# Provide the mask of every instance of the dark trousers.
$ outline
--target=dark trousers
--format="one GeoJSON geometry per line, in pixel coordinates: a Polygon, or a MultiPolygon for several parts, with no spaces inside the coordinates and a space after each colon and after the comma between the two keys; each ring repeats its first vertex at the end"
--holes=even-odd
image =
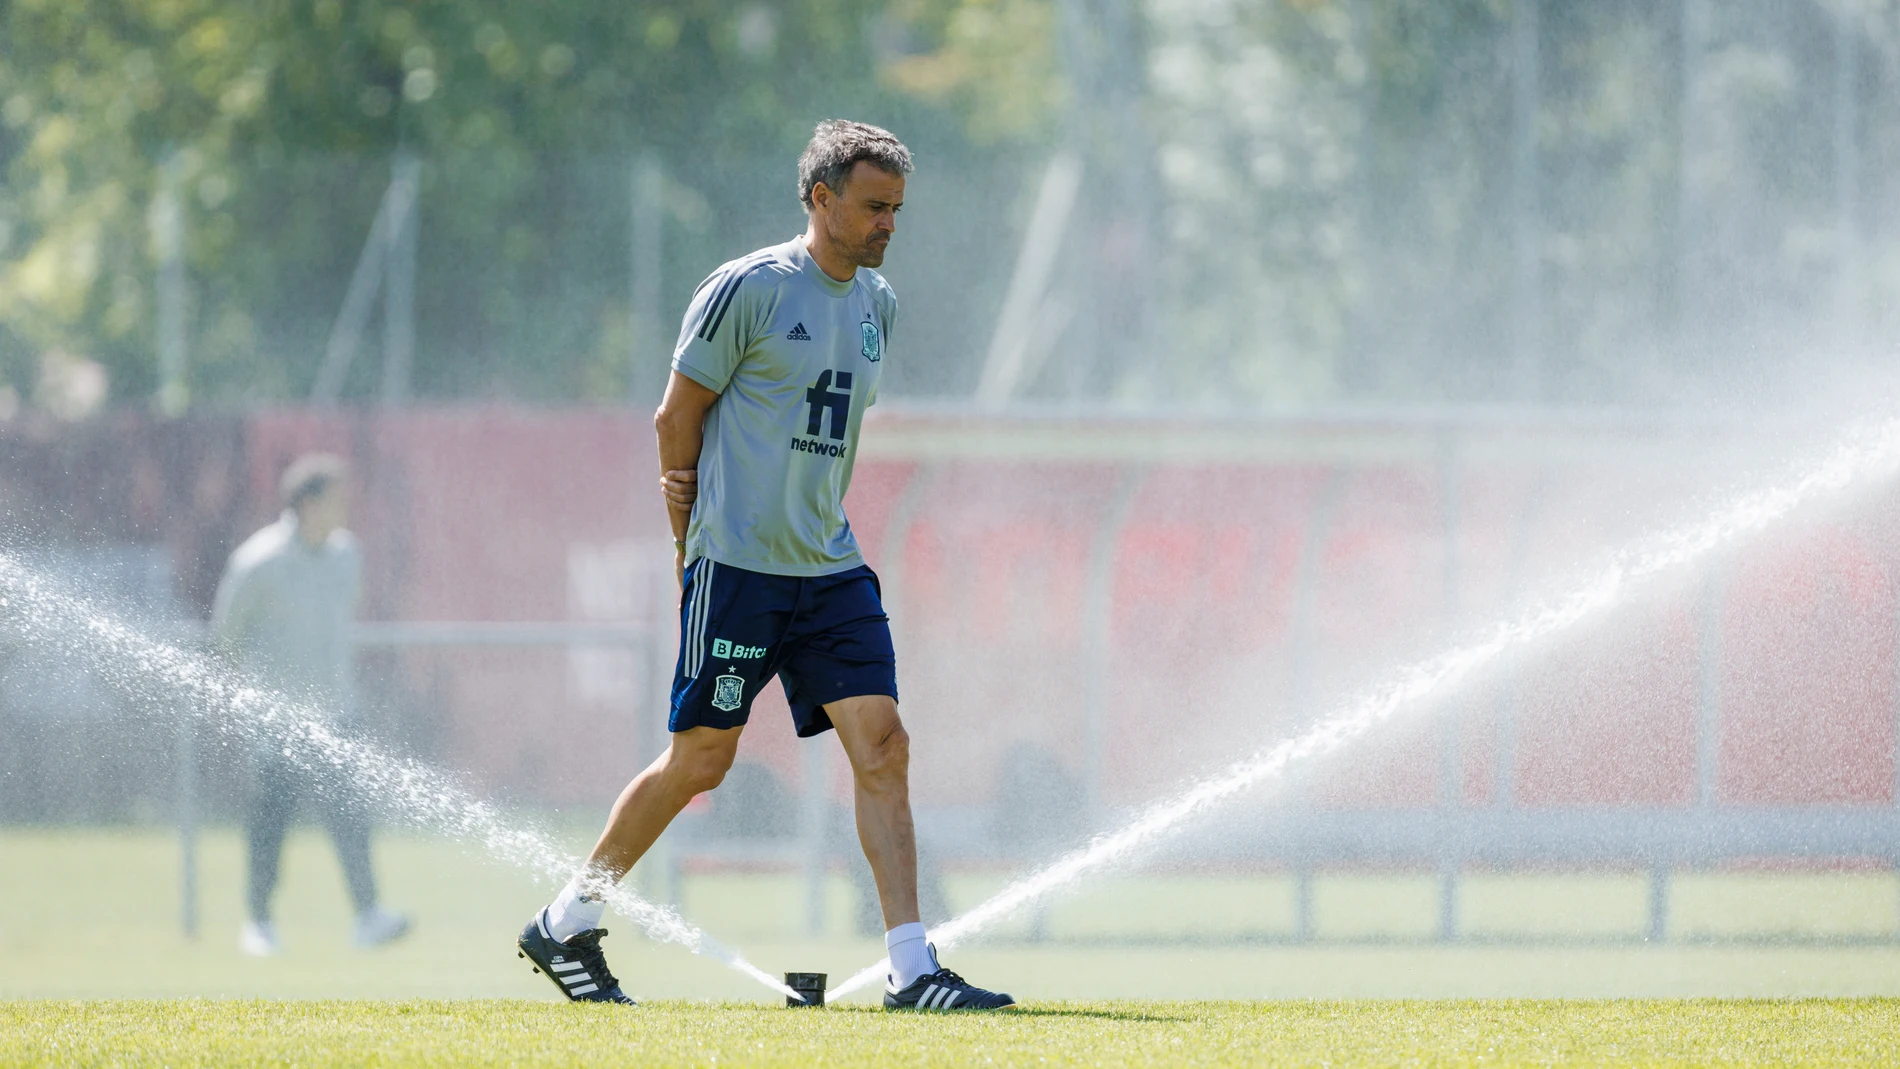
{"type": "Polygon", "coordinates": [[[249,852],[249,906],[252,920],[267,921],[270,916],[270,900],[276,886],[284,837],[300,797],[308,795],[316,806],[334,842],[350,894],[359,913],[375,905],[376,895],[370,857],[370,827],[367,814],[356,798],[352,785],[342,778],[304,771],[271,754],[256,754],[253,760],[253,785],[247,820],[249,852]]]}

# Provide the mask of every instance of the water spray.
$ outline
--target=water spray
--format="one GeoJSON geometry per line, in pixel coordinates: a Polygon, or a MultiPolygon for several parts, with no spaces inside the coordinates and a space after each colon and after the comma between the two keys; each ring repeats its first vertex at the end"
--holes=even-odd
{"type": "MultiPolygon", "coordinates": [[[[307,771],[324,766],[343,773],[387,815],[408,825],[478,843],[489,855],[558,883],[566,881],[582,863],[537,831],[513,825],[493,806],[456,785],[449,775],[411,759],[392,757],[361,740],[340,734],[312,709],[213,666],[208,660],[147,636],[83,598],[59,591],[0,551],[0,617],[28,642],[51,644],[67,636],[87,652],[96,668],[130,690],[147,690],[155,683],[170,687],[189,700],[192,711],[226,734],[256,745],[269,745],[307,771]]],[[[652,903],[625,887],[613,886],[603,893],[609,904],[656,941],[675,943],[727,965],[789,999],[804,1000],[797,991],[767,974],[668,907],[652,903]]]]}
{"type": "MultiPolygon", "coordinates": [[[[1796,508],[1900,465],[1900,419],[1854,433],[1812,470],[1786,483],[1747,495],[1706,519],[1640,542],[1614,556],[1609,565],[1562,596],[1543,603],[1464,646],[1406,668],[1393,681],[1358,698],[1299,735],[1259,751],[1173,797],[1151,806],[1132,822],[1012,884],[968,912],[931,931],[934,943],[947,949],[1091,872],[1125,860],[1184,820],[1234,800],[1260,784],[1281,776],[1290,766],[1328,753],[1402,713],[1419,711],[1432,698],[1503,657],[1530,648],[1612,608],[1640,583],[1691,566],[1714,552],[1779,521],[1796,508]]],[[[890,966],[887,958],[857,972],[824,996],[833,1001],[882,978],[890,966]]]]}

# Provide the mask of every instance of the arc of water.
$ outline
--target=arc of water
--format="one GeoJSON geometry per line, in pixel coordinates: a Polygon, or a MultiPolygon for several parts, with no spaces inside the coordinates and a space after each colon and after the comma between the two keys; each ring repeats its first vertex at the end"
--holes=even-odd
{"type": "MultiPolygon", "coordinates": [[[[1691,566],[1715,551],[1775,523],[1800,506],[1878,474],[1890,473],[1900,461],[1900,420],[1892,420],[1851,435],[1817,466],[1787,483],[1749,494],[1704,520],[1642,542],[1615,556],[1609,565],[1561,597],[1542,604],[1467,645],[1402,670],[1394,681],[1355,700],[1302,734],[1259,751],[1165,801],[1153,805],[1132,822],[1012,884],[978,906],[931,932],[938,947],[950,947],[1086,874],[1124,859],[1183,821],[1232,800],[1284,772],[1292,764],[1328,753],[1401,713],[1419,709],[1426,701],[1508,654],[1529,648],[1609,609],[1637,583],[1691,566]]],[[[825,995],[828,1003],[880,979],[890,966],[887,958],[859,971],[825,995]]]]}
{"type": "MultiPolygon", "coordinates": [[[[367,798],[392,817],[420,829],[442,832],[480,844],[491,856],[555,881],[565,881],[580,866],[580,860],[559,848],[542,833],[510,823],[496,807],[459,787],[449,775],[414,760],[396,758],[357,738],[341,735],[312,710],[271,691],[249,684],[178,647],[151,638],[84,599],[58,590],[0,551],[0,619],[11,617],[29,642],[57,642],[63,637],[85,642],[92,664],[136,692],[156,683],[183,693],[194,712],[211,720],[219,730],[251,743],[271,745],[308,769],[324,764],[349,777],[367,798]]],[[[782,995],[802,997],[667,907],[652,903],[627,888],[614,886],[603,891],[609,903],[656,941],[675,943],[727,965],[782,995]]]]}

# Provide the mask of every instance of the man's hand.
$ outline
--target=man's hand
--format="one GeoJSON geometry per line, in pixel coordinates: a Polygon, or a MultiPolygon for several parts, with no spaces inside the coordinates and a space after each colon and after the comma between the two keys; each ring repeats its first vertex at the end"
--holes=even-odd
{"type": "MultiPolygon", "coordinates": [[[[693,468],[663,471],[660,483],[669,511],[681,517],[689,519],[697,494],[697,472],[693,468]]],[[[677,584],[683,589],[683,576],[685,564],[684,546],[676,545],[675,571],[677,584]]]]}
{"type": "Polygon", "coordinates": [[[696,470],[691,469],[665,471],[660,480],[663,493],[671,510],[690,514],[697,495],[696,470]]]}

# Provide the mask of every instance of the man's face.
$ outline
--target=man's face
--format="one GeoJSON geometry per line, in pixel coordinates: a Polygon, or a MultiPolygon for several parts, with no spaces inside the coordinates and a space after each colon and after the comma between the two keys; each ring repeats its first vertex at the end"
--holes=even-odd
{"type": "Polygon", "coordinates": [[[348,518],[349,496],[346,483],[339,480],[331,482],[323,492],[306,500],[298,510],[299,524],[306,536],[314,542],[320,542],[336,530],[346,526],[348,518]]]}
{"type": "Polygon", "coordinates": [[[850,173],[840,194],[820,184],[813,193],[815,209],[825,215],[826,231],[832,245],[856,266],[876,268],[881,265],[895,228],[895,215],[902,206],[905,188],[905,176],[891,174],[866,161],[859,161],[850,173]]]}

